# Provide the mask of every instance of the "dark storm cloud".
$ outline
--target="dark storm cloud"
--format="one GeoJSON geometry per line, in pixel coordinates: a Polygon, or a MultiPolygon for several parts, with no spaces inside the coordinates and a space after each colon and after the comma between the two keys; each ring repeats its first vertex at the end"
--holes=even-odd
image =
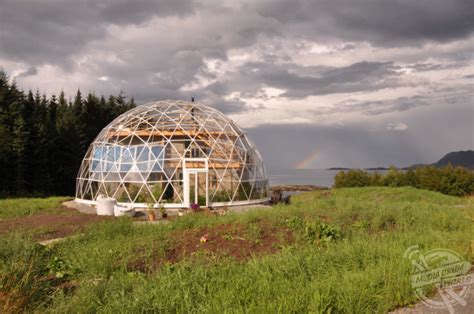
{"type": "Polygon", "coordinates": [[[338,94],[336,99],[342,99],[336,106],[325,106],[324,99],[334,104],[332,96],[320,97],[311,114],[340,118],[344,126],[288,125],[260,126],[249,131],[270,165],[291,167],[317,148],[323,151],[315,166],[349,166],[406,165],[419,162],[431,162],[450,150],[472,148],[472,86],[455,80],[472,79],[472,71],[461,70],[472,61],[472,42],[474,27],[474,0],[400,0],[396,1],[364,0],[250,0],[246,1],[190,0],[87,0],[83,1],[49,0],[40,1],[0,0],[0,60],[6,61],[19,80],[41,89],[43,77],[52,85],[71,76],[70,88],[90,89],[99,94],[117,93],[121,90],[141,103],[159,99],[195,99],[227,113],[237,113],[267,107],[268,123],[272,123],[273,103],[294,105],[287,99],[300,100],[309,96],[338,94]],[[344,116],[356,116],[371,122],[364,125],[345,122],[344,116]],[[266,94],[266,86],[284,90],[280,96],[266,94]],[[444,74],[447,70],[453,70],[453,81],[443,80],[444,74]],[[394,89],[401,87],[401,92],[412,97],[394,97],[394,89]],[[393,130],[400,126],[408,126],[401,132],[387,131],[387,126],[393,130]],[[354,93],[343,99],[341,93],[354,93]],[[209,66],[209,59],[216,63],[216,67],[209,66]],[[246,98],[253,99],[253,103],[246,103],[246,98]],[[374,132],[372,125],[379,125],[374,132]]]}
{"type": "Polygon", "coordinates": [[[468,58],[465,59],[464,57],[456,58],[456,56],[442,56],[450,61],[447,60],[443,63],[425,63],[405,64],[402,68],[413,70],[414,72],[418,72],[437,71],[442,70],[462,68],[469,65],[470,59],[468,58]]]}
{"type": "Polygon", "coordinates": [[[417,163],[431,163],[436,161],[448,152],[474,148],[473,125],[473,109],[470,100],[458,105],[455,110],[450,106],[435,102],[429,107],[425,106],[416,111],[401,112],[395,121],[387,120],[373,121],[368,125],[363,122],[332,126],[296,124],[286,125],[267,125],[249,129],[248,133],[262,153],[265,162],[271,173],[273,169],[291,168],[315,152],[319,153],[309,167],[324,168],[341,166],[348,167],[407,166],[417,163]],[[386,125],[395,125],[402,123],[409,126],[404,132],[394,132],[386,125]],[[450,125],[447,129],[444,125],[450,125]]]}
{"type": "Polygon", "coordinates": [[[21,72],[17,75],[16,74],[15,78],[19,78],[26,77],[32,75],[36,75],[38,72],[36,67],[30,67],[26,70],[21,72]]]}
{"type": "Polygon", "coordinates": [[[122,0],[92,1],[75,1],[59,0],[37,1],[9,0],[0,0],[0,57],[35,65],[47,63],[68,67],[68,62],[71,57],[80,53],[90,41],[105,37],[107,26],[114,25],[140,24],[144,23],[154,16],[182,15],[193,12],[193,3],[189,0],[149,0],[127,1],[122,0]]]}
{"type": "MultiPolygon", "coordinates": [[[[197,11],[208,18],[209,23],[218,16],[227,16],[239,25],[220,25],[202,46],[197,43],[175,43],[204,55],[210,52],[225,55],[228,49],[246,46],[257,41],[260,34],[285,38],[305,38],[318,41],[324,40],[363,41],[379,44],[394,46],[419,44],[427,40],[440,41],[447,41],[467,36],[474,31],[474,2],[467,0],[444,1],[446,0],[392,1],[366,0],[354,2],[353,0],[334,0],[314,1],[306,0],[252,1],[234,9],[226,8],[215,2],[204,2],[197,4],[192,0],[78,1],[53,0],[43,1],[0,0],[0,55],[9,59],[35,64],[47,63],[65,65],[69,57],[81,51],[90,42],[104,37],[107,27],[111,25],[144,24],[153,17],[184,16],[197,11]]],[[[347,44],[348,49],[354,49],[353,44],[347,44]]],[[[175,47],[177,51],[184,47],[175,47]]]]}
{"type": "Polygon", "coordinates": [[[430,71],[445,69],[451,67],[455,67],[460,65],[454,64],[455,65],[443,64],[423,63],[418,63],[420,64],[415,64],[407,65],[406,67],[414,70],[419,72],[430,71]]]}
{"type": "MultiPolygon", "coordinates": [[[[224,80],[213,83],[203,88],[187,92],[177,91],[181,86],[192,82],[194,78],[187,76],[187,70],[194,68],[197,72],[202,65],[202,60],[194,54],[187,54],[188,57],[180,60],[170,73],[164,72],[150,78],[156,86],[154,93],[160,96],[173,94],[188,99],[192,97],[208,103],[227,113],[232,113],[249,109],[248,105],[243,100],[225,100],[224,96],[236,90],[240,92],[242,96],[261,98],[265,100],[268,96],[261,92],[262,87],[272,87],[286,90],[280,97],[295,98],[304,98],[311,95],[320,95],[377,90],[381,88],[403,86],[404,82],[401,78],[402,73],[398,71],[399,67],[390,62],[360,62],[344,67],[301,66],[293,63],[277,64],[269,62],[249,62],[238,68],[239,73],[230,76],[230,80],[224,80]]],[[[140,87],[138,86],[133,90],[140,91],[140,87]]]]}
{"type": "Polygon", "coordinates": [[[336,105],[332,113],[341,112],[360,112],[366,115],[378,115],[386,113],[395,112],[406,111],[421,106],[428,106],[430,103],[430,98],[425,96],[419,95],[409,97],[401,97],[394,99],[389,100],[373,101],[357,101],[349,99],[336,105]]]}
{"type": "Polygon", "coordinates": [[[394,46],[404,44],[413,44],[418,45],[422,41],[430,40],[437,41],[447,41],[467,36],[474,31],[474,2],[469,0],[455,0],[451,1],[439,0],[422,0],[414,1],[410,0],[392,1],[368,0],[357,1],[349,0],[323,0],[319,1],[303,0],[290,1],[282,0],[267,0],[251,4],[262,16],[273,18],[286,25],[300,32],[300,36],[314,39],[327,38],[337,38],[350,41],[366,41],[379,45],[394,46]]]}
{"type": "Polygon", "coordinates": [[[140,24],[145,22],[154,16],[160,16],[160,17],[176,15],[182,16],[190,13],[193,11],[194,1],[190,0],[135,0],[131,1],[127,0],[111,0],[107,1],[91,1],[90,3],[99,10],[100,17],[104,21],[119,25],[124,24],[140,24]]]}
{"type": "MultiPolygon", "coordinates": [[[[285,49],[284,40],[304,38],[318,42],[333,41],[349,41],[339,49],[354,51],[357,47],[354,42],[367,41],[374,45],[418,45],[427,40],[438,41],[453,40],[471,34],[474,27],[474,2],[457,0],[386,1],[368,0],[355,2],[351,0],[311,1],[302,0],[252,1],[229,7],[219,2],[184,0],[148,0],[64,1],[56,0],[42,1],[0,0],[0,57],[35,67],[45,64],[57,65],[71,72],[86,70],[82,66],[74,68],[72,62],[86,56],[85,65],[98,71],[97,76],[106,76],[120,89],[127,89],[146,101],[149,95],[188,95],[180,90],[185,85],[194,83],[198,75],[212,80],[215,74],[207,70],[204,60],[211,58],[226,60],[229,49],[246,47],[264,40],[273,39],[273,50],[285,49]],[[178,21],[169,33],[152,27],[143,42],[132,42],[130,47],[122,47],[119,33],[110,38],[109,26],[145,25],[153,18],[162,18],[176,15],[178,21]],[[120,64],[94,61],[97,51],[112,51],[122,60],[120,64]],[[194,29],[180,28],[179,19],[191,17],[196,20],[194,29]],[[94,49],[87,50],[94,43],[94,49]]],[[[211,86],[193,93],[205,95],[206,100],[223,101],[224,92],[240,91],[243,96],[255,97],[263,86],[271,86],[286,90],[284,97],[294,98],[335,93],[370,91],[403,85],[396,67],[391,62],[358,62],[346,67],[315,67],[292,64],[291,55],[275,57],[268,51],[261,63],[248,63],[236,71],[237,77],[223,78],[222,86],[211,86]]],[[[414,71],[438,70],[443,64],[413,64],[414,71]]],[[[232,100],[229,110],[233,111],[246,106],[232,100]]]]}
{"type": "Polygon", "coordinates": [[[360,113],[367,116],[376,116],[389,113],[405,112],[417,108],[429,106],[433,104],[443,105],[447,107],[450,105],[469,104],[473,96],[471,88],[467,86],[460,86],[456,92],[446,90],[444,93],[419,95],[408,97],[400,97],[393,99],[370,101],[363,101],[352,99],[345,100],[327,108],[323,107],[312,110],[313,113],[319,115],[351,113],[360,113]]]}
{"type": "Polygon", "coordinates": [[[275,169],[292,168],[313,153],[317,152],[316,158],[308,166],[312,168],[345,167],[364,167],[387,166],[391,164],[402,166],[420,161],[430,161],[428,154],[424,155],[420,153],[415,141],[410,138],[410,130],[403,132],[392,132],[383,127],[371,130],[361,124],[351,124],[342,126],[287,125],[263,126],[247,131],[261,152],[270,173],[275,169]]]}
{"type": "Polygon", "coordinates": [[[259,62],[251,62],[246,64],[240,68],[242,78],[241,83],[250,87],[256,88],[264,86],[278,88],[286,91],[280,96],[291,98],[303,98],[312,95],[324,95],[329,94],[376,90],[387,87],[396,87],[404,84],[399,78],[402,74],[398,72],[399,67],[390,62],[369,62],[363,61],[344,67],[325,67],[303,66],[292,64],[278,64],[259,62]]]}

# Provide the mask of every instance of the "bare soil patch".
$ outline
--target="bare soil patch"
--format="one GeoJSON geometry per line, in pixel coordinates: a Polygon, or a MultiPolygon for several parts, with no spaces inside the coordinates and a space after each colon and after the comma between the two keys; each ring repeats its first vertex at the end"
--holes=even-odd
{"type": "Polygon", "coordinates": [[[0,235],[18,231],[32,232],[36,240],[45,240],[64,237],[83,231],[86,226],[95,223],[106,221],[113,218],[108,217],[93,215],[82,214],[73,209],[63,207],[58,209],[58,213],[36,214],[28,216],[14,218],[10,219],[0,220],[0,235]]]}
{"type": "Polygon", "coordinates": [[[259,222],[246,225],[238,224],[228,224],[199,228],[178,231],[170,233],[169,247],[163,252],[154,252],[145,256],[142,248],[138,248],[136,252],[136,257],[128,263],[128,269],[132,271],[151,272],[163,263],[175,263],[198,254],[202,254],[216,259],[222,257],[230,257],[238,261],[244,261],[256,256],[276,253],[285,245],[292,243],[294,239],[291,230],[280,226],[274,226],[267,222],[259,222]]]}

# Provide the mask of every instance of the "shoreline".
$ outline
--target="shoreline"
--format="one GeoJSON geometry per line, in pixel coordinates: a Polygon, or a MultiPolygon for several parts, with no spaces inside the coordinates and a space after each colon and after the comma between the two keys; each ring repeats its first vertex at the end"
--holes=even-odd
{"type": "Polygon", "coordinates": [[[324,190],[328,190],[331,188],[327,187],[315,185],[286,184],[284,185],[279,184],[281,185],[275,185],[270,187],[271,192],[272,191],[279,191],[288,192],[307,191],[324,190]]]}

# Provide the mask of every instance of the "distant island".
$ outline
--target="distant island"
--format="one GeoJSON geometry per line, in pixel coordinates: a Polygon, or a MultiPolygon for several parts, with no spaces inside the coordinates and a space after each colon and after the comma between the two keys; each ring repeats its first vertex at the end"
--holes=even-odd
{"type": "MultiPolygon", "coordinates": [[[[461,166],[470,169],[474,170],[474,150],[467,150],[463,151],[451,152],[447,154],[435,163],[429,164],[414,164],[410,166],[406,167],[398,168],[403,170],[414,169],[425,166],[443,167],[450,164],[453,166],[461,166]]],[[[365,170],[374,170],[379,171],[388,170],[390,167],[371,167],[369,168],[362,168],[365,170]]],[[[356,168],[338,167],[332,167],[325,170],[350,170],[356,168]]]]}

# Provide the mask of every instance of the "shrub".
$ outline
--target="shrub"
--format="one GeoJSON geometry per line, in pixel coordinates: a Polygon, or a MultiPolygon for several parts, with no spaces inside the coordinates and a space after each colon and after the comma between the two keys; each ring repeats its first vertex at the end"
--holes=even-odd
{"type": "Polygon", "coordinates": [[[448,195],[461,196],[470,194],[474,192],[474,172],[462,167],[454,167],[449,165],[442,168],[438,168],[431,166],[420,167],[415,170],[410,169],[405,171],[391,167],[386,174],[381,174],[377,172],[372,173],[362,170],[356,170],[342,171],[336,174],[335,179],[334,188],[373,186],[386,186],[395,187],[410,186],[418,188],[440,192],[448,195]]]}
{"type": "Polygon", "coordinates": [[[371,185],[371,178],[368,172],[362,170],[356,169],[358,170],[350,170],[346,173],[347,172],[342,171],[336,174],[335,179],[335,183],[334,188],[346,187],[360,187],[367,186],[371,185]]]}
{"type": "Polygon", "coordinates": [[[293,230],[302,235],[305,240],[311,243],[327,243],[338,240],[342,239],[342,234],[340,229],[336,226],[331,225],[318,220],[305,220],[301,218],[296,216],[285,220],[285,225],[289,228],[293,230]]]}
{"type": "Polygon", "coordinates": [[[406,181],[404,177],[404,173],[396,168],[394,167],[390,167],[390,168],[386,174],[382,176],[382,185],[386,186],[397,187],[406,186],[406,181]]]}
{"type": "Polygon", "coordinates": [[[341,231],[337,227],[327,224],[323,222],[307,222],[305,228],[305,235],[307,239],[311,242],[320,242],[327,243],[333,241],[339,240],[342,238],[341,231]]]}

